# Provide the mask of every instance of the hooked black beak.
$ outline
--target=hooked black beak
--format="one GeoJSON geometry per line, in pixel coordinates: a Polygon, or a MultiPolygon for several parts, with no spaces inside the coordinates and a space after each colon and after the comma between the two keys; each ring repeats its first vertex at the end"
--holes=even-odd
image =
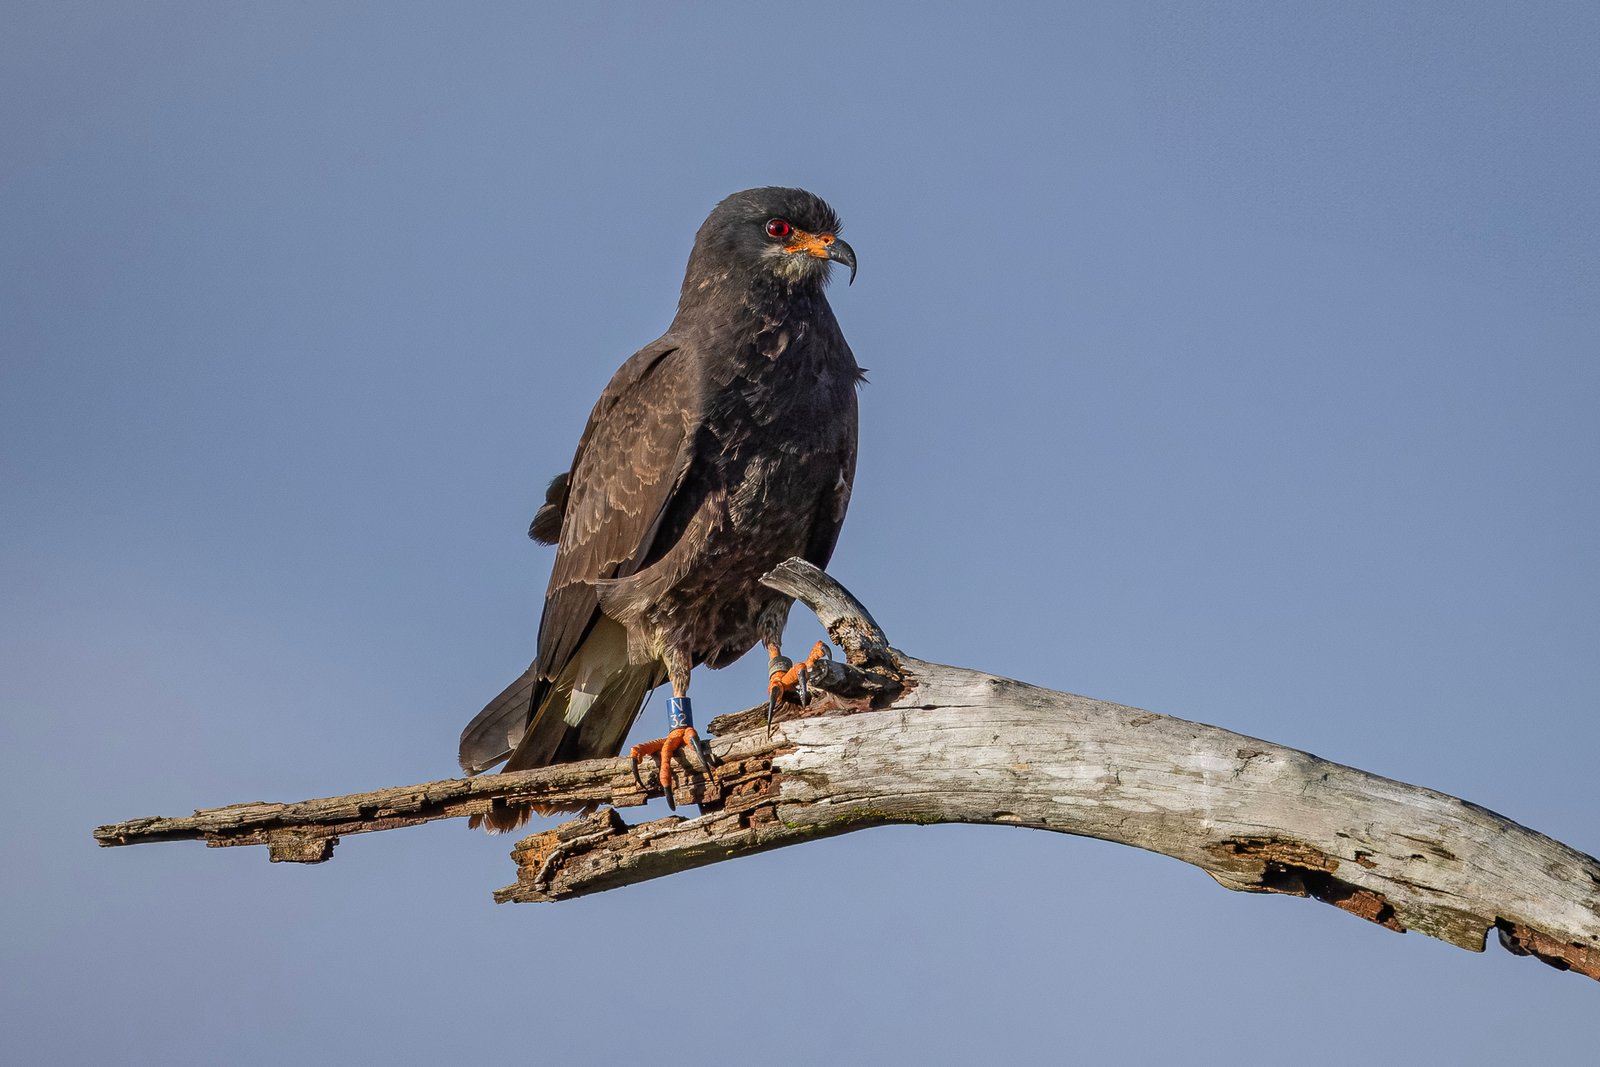
{"type": "Polygon", "coordinates": [[[856,274],[857,266],[855,255],[850,245],[841,239],[835,238],[827,246],[827,258],[832,261],[838,262],[850,268],[850,276],[848,284],[852,284],[856,274]]]}

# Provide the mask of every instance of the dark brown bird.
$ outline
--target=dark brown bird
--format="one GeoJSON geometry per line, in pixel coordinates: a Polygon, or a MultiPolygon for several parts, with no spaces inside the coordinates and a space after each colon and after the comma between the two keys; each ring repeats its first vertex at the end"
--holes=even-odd
{"type": "MultiPolygon", "coordinates": [[[[851,492],[857,449],[857,387],[863,378],[823,292],[833,262],[856,269],[854,251],[838,237],[839,218],[823,200],[801,189],[766,187],[736,193],[719,203],[696,233],[675,318],[664,335],[635,354],[615,373],[590,415],[569,470],[553,479],[528,534],[557,548],[532,666],[474,718],[460,737],[460,766],[472,775],[506,760],[505,771],[617,754],[648,693],[665,680],[671,682],[668,737],[634,749],[634,757],[659,751],[661,783],[670,798],[670,757],[683,743],[701,747],[687,709],[691,667],[728,665],[761,640],[769,651],[773,702],[801,671],[780,655],[779,644],[792,600],[759,584],[760,576],[790,555],[824,566],[833,552],[851,492]]],[[[527,808],[496,808],[483,820],[493,829],[510,829],[527,818],[527,808]]],[[[807,663],[826,653],[820,642],[807,663]]]]}

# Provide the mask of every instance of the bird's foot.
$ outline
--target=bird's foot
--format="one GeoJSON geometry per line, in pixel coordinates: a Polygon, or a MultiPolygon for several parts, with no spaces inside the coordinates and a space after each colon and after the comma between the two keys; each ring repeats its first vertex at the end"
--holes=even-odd
{"type": "Polygon", "coordinates": [[[713,758],[709,747],[692,726],[673,728],[664,738],[646,742],[633,746],[629,753],[636,781],[646,790],[650,788],[639,775],[639,761],[646,756],[656,755],[659,762],[658,780],[670,809],[676,809],[673,793],[671,770],[671,756],[682,748],[692,748],[701,763],[704,773],[710,775],[713,765],[713,758]]]}
{"type": "Polygon", "coordinates": [[[832,657],[826,642],[818,641],[805,660],[797,665],[782,655],[773,655],[769,662],[769,695],[767,724],[770,735],[774,714],[780,705],[791,698],[802,707],[809,702],[809,676],[811,669],[821,662],[832,657]]]}

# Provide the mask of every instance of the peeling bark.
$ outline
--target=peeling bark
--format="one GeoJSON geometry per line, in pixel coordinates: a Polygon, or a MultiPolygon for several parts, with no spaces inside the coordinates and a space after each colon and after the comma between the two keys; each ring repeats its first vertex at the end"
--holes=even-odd
{"type": "Polygon", "coordinates": [[[1226,730],[909,657],[892,649],[866,609],[814,567],[791,559],[767,581],[815,609],[846,658],[823,666],[811,681],[818,697],[767,732],[763,708],[712,721],[716,765],[708,776],[686,766],[675,774],[676,802],[700,805],[701,814],[627,825],[615,809],[645,803],[652,767],[637,775],[627,759],[600,760],[289,804],[250,804],[200,811],[188,818],[134,820],[95,831],[102,846],[189,838],[213,845],[267,844],[274,861],[321,862],[340,836],[481,813],[498,800],[588,808],[590,813],[516,844],[517,882],[495,893],[500,901],[551,901],[580,896],[766,850],[888,823],[996,823],[1095,837],[1161,853],[1199,867],[1228,889],[1309,896],[1397,932],[1416,931],[1480,952],[1491,928],[1508,950],[1600,980],[1600,862],[1480,806],[1226,730]]]}

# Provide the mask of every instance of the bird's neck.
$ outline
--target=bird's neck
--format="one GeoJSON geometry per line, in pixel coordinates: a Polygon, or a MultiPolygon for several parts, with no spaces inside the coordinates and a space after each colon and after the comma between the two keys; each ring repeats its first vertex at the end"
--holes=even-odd
{"type": "Polygon", "coordinates": [[[717,322],[738,327],[746,324],[755,329],[784,319],[796,312],[809,315],[828,307],[819,278],[786,279],[766,271],[746,273],[723,270],[719,271],[691,271],[684,281],[674,326],[696,323],[717,322]]]}

